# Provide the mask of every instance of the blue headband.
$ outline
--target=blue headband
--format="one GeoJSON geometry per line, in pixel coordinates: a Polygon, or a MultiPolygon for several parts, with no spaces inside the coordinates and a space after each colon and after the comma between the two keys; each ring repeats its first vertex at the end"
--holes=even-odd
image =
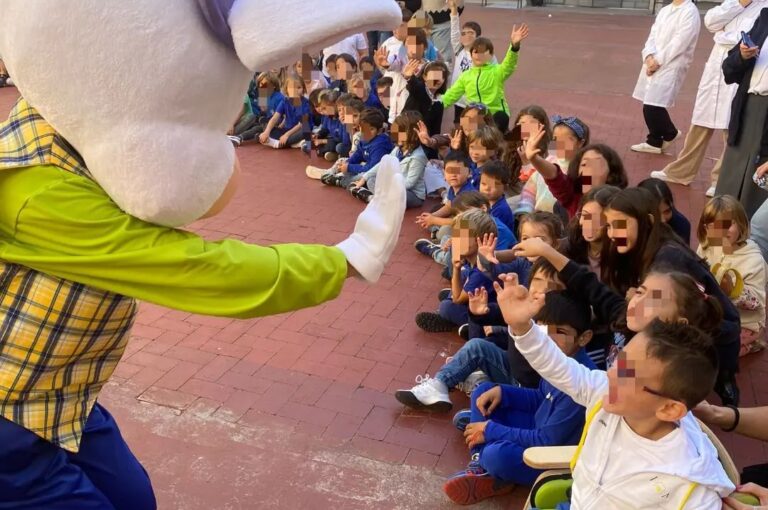
{"type": "Polygon", "coordinates": [[[580,140],[585,140],[585,134],[584,129],[576,117],[563,117],[559,115],[555,115],[552,119],[553,127],[559,124],[562,124],[570,128],[576,135],[580,140]]]}
{"type": "Polygon", "coordinates": [[[228,23],[229,14],[235,1],[236,0],[197,0],[198,5],[208,26],[215,37],[226,46],[231,49],[235,49],[230,27],[228,23]]]}

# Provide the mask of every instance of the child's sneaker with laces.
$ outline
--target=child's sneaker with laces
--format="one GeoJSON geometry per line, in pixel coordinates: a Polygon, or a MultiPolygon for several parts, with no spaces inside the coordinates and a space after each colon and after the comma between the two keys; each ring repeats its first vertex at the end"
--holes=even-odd
{"type": "Polygon", "coordinates": [[[462,324],[458,329],[458,335],[465,341],[469,341],[469,324],[462,324]]]}
{"type": "Polygon", "coordinates": [[[439,245],[432,242],[428,239],[422,238],[414,242],[414,247],[421,253],[431,258],[436,251],[440,249],[439,245]]]}
{"type": "Polygon", "coordinates": [[[444,383],[437,379],[431,378],[428,374],[424,376],[418,375],[416,378],[417,385],[408,390],[399,390],[394,394],[397,400],[408,407],[438,412],[448,412],[452,407],[448,394],[448,388],[444,383]]]}
{"type": "Polygon", "coordinates": [[[452,421],[454,425],[459,431],[464,432],[467,426],[471,421],[471,409],[462,409],[455,414],[452,421]]]}
{"type": "Polygon", "coordinates": [[[481,370],[476,370],[469,375],[464,381],[456,385],[456,388],[460,391],[464,392],[467,396],[471,396],[472,393],[481,383],[490,381],[490,378],[481,370]]]}
{"type": "Polygon", "coordinates": [[[454,330],[456,326],[450,321],[442,317],[439,313],[431,312],[421,312],[416,315],[415,320],[416,324],[423,330],[427,332],[434,333],[449,332],[454,330]]]}
{"type": "Polygon", "coordinates": [[[470,505],[489,498],[506,494],[514,490],[515,484],[494,479],[479,463],[479,454],[474,454],[466,469],[456,473],[449,478],[444,485],[443,489],[446,495],[454,502],[461,505],[470,505]]]}

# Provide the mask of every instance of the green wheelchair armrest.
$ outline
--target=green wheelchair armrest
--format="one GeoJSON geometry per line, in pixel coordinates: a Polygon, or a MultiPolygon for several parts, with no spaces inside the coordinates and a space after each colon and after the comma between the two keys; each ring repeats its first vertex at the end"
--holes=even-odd
{"type": "Polygon", "coordinates": [[[735,492],[731,494],[730,493],[730,497],[735,499],[740,502],[746,505],[756,506],[760,505],[759,499],[755,496],[751,494],[745,493],[735,492]]]}
{"type": "Polygon", "coordinates": [[[540,509],[554,509],[558,504],[568,502],[569,500],[568,494],[573,482],[569,474],[567,477],[552,479],[546,481],[537,487],[535,487],[531,496],[531,506],[540,509]]]}

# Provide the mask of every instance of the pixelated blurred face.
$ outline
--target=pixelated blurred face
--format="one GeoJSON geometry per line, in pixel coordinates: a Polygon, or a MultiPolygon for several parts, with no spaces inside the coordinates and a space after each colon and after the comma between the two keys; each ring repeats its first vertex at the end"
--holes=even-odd
{"type": "Polygon", "coordinates": [[[497,201],[504,195],[505,190],[504,184],[498,179],[486,174],[481,174],[479,186],[479,191],[493,204],[497,201]]]}
{"type": "Polygon", "coordinates": [[[471,160],[479,166],[483,164],[489,160],[493,155],[494,151],[486,148],[483,144],[481,140],[475,140],[469,144],[469,155],[471,160]]]}
{"type": "Polygon", "coordinates": [[[579,335],[575,329],[569,325],[557,325],[540,323],[539,325],[542,329],[546,328],[547,334],[567,356],[571,356],[577,352],[579,348],[578,341],[579,335]]]}
{"type": "Polygon", "coordinates": [[[374,65],[367,61],[360,64],[360,70],[365,80],[371,80],[374,74],[374,65]]]}
{"type": "Polygon", "coordinates": [[[454,188],[459,188],[465,184],[469,177],[469,168],[461,162],[455,161],[449,161],[445,163],[444,170],[444,177],[449,185],[454,188]]]}
{"type": "Polygon", "coordinates": [[[657,318],[665,322],[678,321],[679,313],[676,303],[673,284],[669,277],[658,273],[650,273],[632,295],[627,306],[627,325],[630,330],[636,332],[640,331],[657,318]]]}
{"type": "Polygon", "coordinates": [[[527,140],[532,134],[536,130],[542,125],[536,118],[530,115],[522,115],[519,120],[518,123],[521,129],[521,136],[522,140],[527,140]]]}
{"type": "Polygon", "coordinates": [[[491,62],[493,55],[489,50],[480,51],[480,49],[476,49],[471,52],[471,58],[474,66],[479,67],[491,62]]]}
{"type": "Polygon", "coordinates": [[[393,123],[390,130],[390,136],[393,142],[399,147],[403,147],[407,144],[408,140],[408,133],[400,128],[398,125],[393,123]]]}
{"type": "Polygon", "coordinates": [[[608,162],[601,153],[593,150],[589,150],[583,154],[579,167],[579,174],[582,186],[582,193],[586,193],[595,186],[605,185],[609,172],[608,162]]]}
{"type": "Polygon", "coordinates": [[[530,276],[529,289],[530,294],[537,295],[546,294],[547,292],[565,290],[565,286],[556,276],[550,277],[546,275],[541,271],[537,271],[530,276]]]}
{"type": "Polygon", "coordinates": [[[477,37],[476,31],[471,28],[466,27],[461,30],[461,36],[460,41],[463,47],[467,48],[474,42],[477,37]]]}
{"type": "Polygon", "coordinates": [[[638,221],[634,218],[622,212],[611,209],[607,209],[605,213],[607,228],[607,234],[614,245],[618,253],[625,254],[629,252],[637,245],[638,237],[638,221]]]}
{"type": "Polygon", "coordinates": [[[326,62],[326,71],[331,80],[336,80],[337,72],[337,66],[335,61],[333,62],[326,62]]]}
{"type": "Polygon", "coordinates": [[[737,245],[740,234],[739,228],[737,223],[733,221],[730,213],[725,212],[718,215],[714,221],[705,225],[707,241],[711,246],[719,246],[726,250],[731,250],[737,245]]]}
{"type": "Polygon", "coordinates": [[[337,108],[334,102],[321,102],[320,106],[322,114],[328,116],[333,116],[337,114],[337,108]]]}
{"type": "Polygon", "coordinates": [[[452,249],[457,250],[460,257],[465,258],[477,254],[477,244],[476,237],[473,232],[472,232],[468,223],[461,222],[457,233],[455,230],[452,234],[452,249]]]}
{"type": "Polygon", "coordinates": [[[443,72],[438,69],[431,69],[425,74],[424,79],[425,83],[429,90],[433,92],[441,88],[445,82],[445,77],[443,72]]]}
{"type": "Polygon", "coordinates": [[[618,356],[607,372],[609,384],[609,392],[603,399],[603,409],[608,412],[630,418],[647,418],[653,416],[665,397],[656,395],[662,386],[665,365],[659,360],[647,357],[648,338],[644,332],[639,332],[618,356]]]}
{"type": "Polygon", "coordinates": [[[402,42],[406,40],[408,33],[408,23],[403,21],[398,27],[393,30],[393,34],[396,39],[402,42]]]}
{"type": "Polygon", "coordinates": [[[360,112],[353,109],[344,107],[340,112],[340,117],[345,126],[354,128],[358,125],[359,121],[360,112]]]}
{"type": "Polygon", "coordinates": [[[354,66],[350,63],[343,59],[340,58],[336,60],[336,79],[346,81],[351,79],[353,75],[356,70],[354,66]]]}
{"type": "Polygon", "coordinates": [[[299,105],[302,95],[304,91],[302,84],[294,80],[289,80],[286,84],[286,89],[287,95],[291,100],[294,105],[299,105]]]}
{"type": "MultiPolygon", "coordinates": [[[[546,226],[540,223],[536,223],[531,221],[525,221],[520,230],[521,235],[519,240],[524,241],[533,238],[539,238],[551,246],[556,246],[556,241],[550,234],[546,226]]],[[[528,257],[529,261],[533,262],[539,257],[528,257]]]]}
{"type": "Polygon", "coordinates": [[[553,138],[555,142],[556,152],[557,158],[561,160],[570,161],[579,149],[583,146],[583,142],[579,140],[573,131],[568,127],[562,124],[558,124],[553,130],[553,138]]]}
{"type": "Polygon", "coordinates": [[[465,136],[469,136],[478,130],[479,127],[485,125],[485,118],[480,114],[479,110],[473,108],[471,109],[466,109],[460,119],[460,126],[465,136]]]}
{"type": "Polygon", "coordinates": [[[659,206],[659,212],[661,220],[665,223],[667,223],[671,220],[673,213],[673,209],[670,204],[663,200],[661,200],[659,206]]]}
{"type": "Polygon", "coordinates": [[[582,237],[588,242],[599,241],[603,236],[604,228],[606,224],[602,207],[595,201],[585,203],[579,215],[579,222],[582,232],[582,237]]]}
{"type": "Polygon", "coordinates": [[[384,107],[388,109],[390,106],[391,99],[390,94],[390,86],[377,86],[377,95],[380,101],[384,107]]]}
{"type": "Polygon", "coordinates": [[[364,100],[367,98],[365,86],[362,81],[356,81],[351,88],[351,93],[356,97],[362,100],[364,100]]]}
{"type": "Polygon", "coordinates": [[[406,44],[407,54],[408,58],[412,60],[419,60],[423,59],[426,48],[422,45],[417,42],[416,36],[411,36],[409,35],[406,40],[406,44]]]}

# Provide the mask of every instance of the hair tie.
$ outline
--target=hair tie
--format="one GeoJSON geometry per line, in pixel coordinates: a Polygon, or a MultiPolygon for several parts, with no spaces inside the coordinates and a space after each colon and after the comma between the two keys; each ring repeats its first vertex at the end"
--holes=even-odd
{"type": "Polygon", "coordinates": [[[555,115],[552,119],[553,127],[559,124],[563,124],[570,128],[577,136],[581,140],[585,140],[585,133],[583,128],[576,117],[573,116],[569,117],[563,117],[559,115],[555,115]]]}

